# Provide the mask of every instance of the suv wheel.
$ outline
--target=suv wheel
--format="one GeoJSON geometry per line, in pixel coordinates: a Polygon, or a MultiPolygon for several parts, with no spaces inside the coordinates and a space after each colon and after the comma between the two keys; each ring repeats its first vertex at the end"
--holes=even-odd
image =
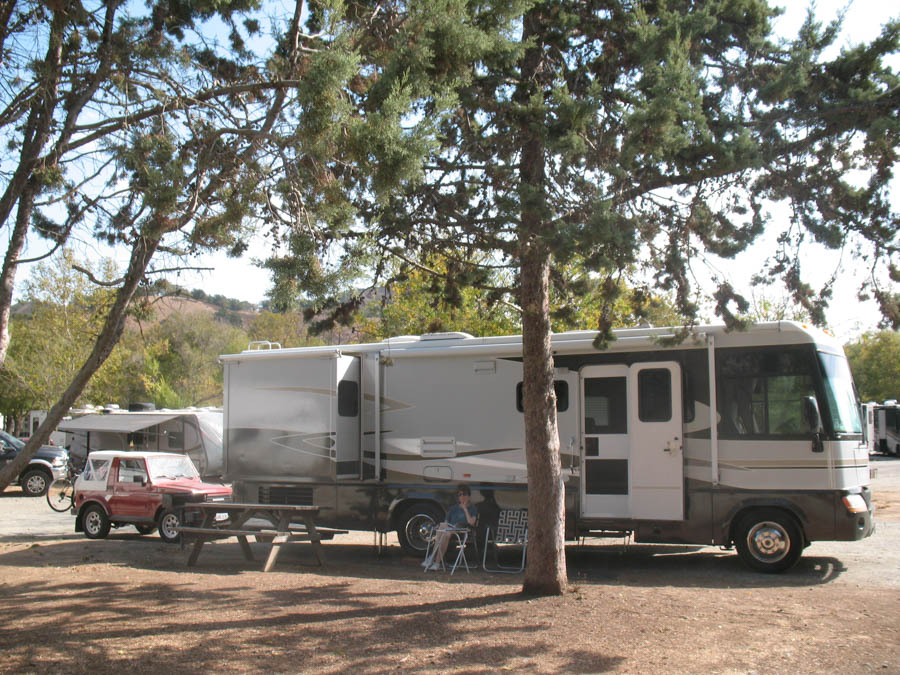
{"type": "Polygon", "coordinates": [[[85,509],[82,518],[82,526],[86,537],[90,539],[101,539],[106,537],[109,532],[111,523],[103,508],[97,504],[92,504],[85,509]]]}
{"type": "Polygon", "coordinates": [[[50,483],[50,479],[45,471],[38,469],[30,469],[24,473],[20,481],[23,491],[27,497],[39,497],[45,495],[50,483]]]}
{"type": "Polygon", "coordinates": [[[180,533],[178,529],[180,522],[178,515],[174,511],[168,510],[164,510],[161,514],[158,521],[158,528],[159,534],[163,541],[167,543],[178,543],[180,539],[180,533]]]}

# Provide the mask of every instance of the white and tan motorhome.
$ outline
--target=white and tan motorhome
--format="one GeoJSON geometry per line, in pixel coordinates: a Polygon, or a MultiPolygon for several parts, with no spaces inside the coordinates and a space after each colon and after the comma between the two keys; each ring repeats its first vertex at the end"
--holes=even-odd
{"type": "MultiPolygon", "coordinates": [[[[746,331],[728,332],[721,326],[694,327],[688,339],[672,347],[673,328],[621,329],[607,351],[593,348],[594,331],[571,332],[553,335],[561,461],[566,483],[566,529],[568,538],[630,532],[638,542],[735,545],[744,561],[763,572],[788,569],[812,540],[859,540],[874,531],[868,457],[851,373],[839,343],[822,332],[789,321],[755,325],[746,331]]],[[[456,483],[471,484],[474,502],[485,501],[496,509],[527,506],[527,478],[521,398],[522,344],[520,336],[479,338],[457,333],[393,338],[382,343],[285,349],[270,345],[220,357],[225,369],[225,475],[233,484],[235,501],[308,504],[322,506],[323,525],[396,533],[409,552],[424,550],[423,531],[452,503],[456,483]]]]}

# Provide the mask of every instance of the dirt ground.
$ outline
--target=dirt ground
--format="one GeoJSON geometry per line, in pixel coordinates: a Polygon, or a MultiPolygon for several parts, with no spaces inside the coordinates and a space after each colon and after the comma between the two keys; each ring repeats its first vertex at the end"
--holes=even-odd
{"type": "Polygon", "coordinates": [[[378,556],[371,534],[348,535],[325,544],[328,566],[316,568],[307,544],[284,549],[274,571],[263,575],[260,563],[246,563],[235,539],[208,545],[195,568],[186,568],[187,551],[124,527],[98,542],[73,533],[73,517],[51,512],[44,501],[25,498],[13,488],[0,496],[0,671],[17,673],[272,672],[522,672],[900,673],[900,461],[879,457],[876,494],[878,530],[863,542],[815,542],[794,569],[782,575],[761,575],[746,570],[733,552],[707,547],[627,545],[617,541],[568,547],[569,593],[559,598],[522,599],[518,594],[522,577],[481,572],[424,573],[417,560],[402,557],[395,540],[378,556]]]}

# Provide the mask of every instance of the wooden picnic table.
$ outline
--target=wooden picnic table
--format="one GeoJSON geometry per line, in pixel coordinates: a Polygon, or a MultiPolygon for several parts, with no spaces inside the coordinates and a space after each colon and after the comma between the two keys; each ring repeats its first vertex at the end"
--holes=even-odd
{"type": "Polygon", "coordinates": [[[199,502],[184,504],[184,511],[203,511],[203,520],[199,526],[180,526],[180,533],[194,538],[193,548],[188,560],[188,566],[195,565],[205,542],[237,536],[246,560],[255,561],[247,536],[254,536],[259,541],[268,541],[271,546],[263,572],[269,572],[274,565],[283,544],[294,541],[304,541],[310,543],[320,566],[325,564],[324,556],[320,543],[323,538],[330,539],[336,534],[348,531],[316,526],[314,520],[319,511],[317,506],[282,505],[278,504],[255,504],[224,502],[199,502]],[[292,521],[303,519],[304,529],[291,528],[292,521]],[[263,520],[268,522],[272,527],[260,526],[249,521],[263,520]],[[228,520],[217,520],[217,514],[228,513],[228,520]]]}

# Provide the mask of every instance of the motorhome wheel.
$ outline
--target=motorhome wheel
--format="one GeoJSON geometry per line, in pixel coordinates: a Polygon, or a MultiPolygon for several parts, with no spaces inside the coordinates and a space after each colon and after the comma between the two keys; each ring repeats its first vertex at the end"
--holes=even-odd
{"type": "Polygon", "coordinates": [[[434,526],[443,520],[444,513],[436,504],[422,502],[413,505],[404,510],[398,522],[397,532],[400,545],[407,554],[421,556],[426,551],[428,543],[427,539],[430,535],[434,526]]]}
{"type": "Polygon", "coordinates": [[[767,573],[777,573],[787,570],[797,563],[803,551],[803,538],[799,527],[792,517],[776,509],[759,509],[743,517],[738,525],[735,537],[735,544],[738,553],[743,562],[753,569],[767,573]]]}

